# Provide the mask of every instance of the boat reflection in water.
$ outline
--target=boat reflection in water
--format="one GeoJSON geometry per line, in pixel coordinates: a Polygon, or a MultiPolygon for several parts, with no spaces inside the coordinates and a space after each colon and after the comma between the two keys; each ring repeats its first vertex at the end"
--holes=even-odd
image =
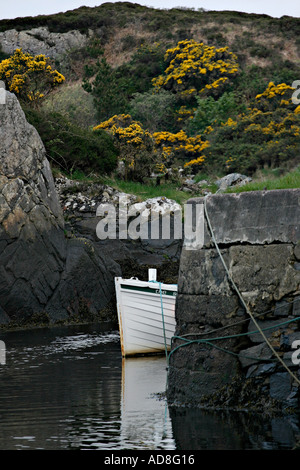
{"type": "Polygon", "coordinates": [[[119,335],[115,325],[97,324],[5,332],[0,337],[5,342],[7,350],[6,364],[0,367],[0,446],[1,450],[38,449],[52,450],[69,449],[110,450],[144,450],[261,449],[292,449],[300,442],[300,416],[269,417],[239,412],[212,412],[186,407],[168,407],[164,395],[167,383],[166,355],[130,358],[122,358],[119,335]]]}
{"type": "Polygon", "coordinates": [[[128,449],[166,449],[170,450],[175,449],[175,445],[172,435],[172,429],[165,397],[167,375],[166,364],[166,358],[159,356],[146,357],[122,358],[122,380],[121,403],[121,428],[120,439],[122,447],[128,449]]]}

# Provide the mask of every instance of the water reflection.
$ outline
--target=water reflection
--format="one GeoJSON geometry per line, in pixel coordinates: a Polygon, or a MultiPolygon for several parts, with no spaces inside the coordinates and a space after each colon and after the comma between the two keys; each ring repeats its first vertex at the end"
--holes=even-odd
{"type": "Polygon", "coordinates": [[[121,438],[122,446],[127,449],[175,449],[168,409],[165,399],[158,399],[166,391],[166,383],[167,373],[165,356],[161,357],[137,358],[127,358],[122,360],[122,388],[121,411],[121,438]]]}
{"type": "Polygon", "coordinates": [[[6,343],[6,365],[0,366],[0,449],[103,449],[107,450],[138,449],[168,450],[237,449],[292,449],[300,436],[298,417],[277,418],[266,420],[259,416],[230,413],[207,413],[197,409],[168,408],[164,398],[167,376],[165,357],[122,359],[120,351],[119,335],[114,325],[97,325],[44,329],[1,334],[0,339],[6,343]]]}
{"type": "Polygon", "coordinates": [[[202,410],[184,409],[174,409],[170,408],[170,415],[173,426],[173,434],[175,438],[176,449],[190,450],[272,450],[291,449],[295,447],[300,438],[299,417],[293,416],[266,418],[265,416],[248,413],[238,412],[206,412],[202,410]]]}

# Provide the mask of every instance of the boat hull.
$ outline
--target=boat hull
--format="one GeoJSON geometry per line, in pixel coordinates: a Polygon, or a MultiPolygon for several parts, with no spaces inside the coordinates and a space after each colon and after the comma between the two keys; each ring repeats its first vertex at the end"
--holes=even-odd
{"type": "Polygon", "coordinates": [[[158,354],[170,350],[171,344],[171,339],[175,331],[175,306],[177,291],[177,286],[136,280],[125,280],[121,278],[115,278],[116,294],[121,347],[123,357],[128,356],[151,354],[158,354]]]}

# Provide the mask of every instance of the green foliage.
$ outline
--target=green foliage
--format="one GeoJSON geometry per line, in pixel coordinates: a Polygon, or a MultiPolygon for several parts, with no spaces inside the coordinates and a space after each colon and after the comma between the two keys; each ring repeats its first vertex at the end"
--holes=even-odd
{"type": "Polygon", "coordinates": [[[169,130],[171,131],[176,129],[176,111],[175,113],[176,100],[175,96],[170,92],[165,90],[161,90],[157,93],[153,93],[153,91],[149,91],[142,93],[135,93],[130,103],[130,113],[134,119],[140,121],[146,129],[147,128],[152,133],[161,130],[169,130]]]}
{"type": "Polygon", "coordinates": [[[85,80],[82,87],[93,96],[97,113],[98,120],[107,120],[111,115],[120,113],[128,108],[130,89],[130,80],[120,74],[120,73],[117,69],[113,69],[107,62],[105,58],[103,58],[97,62],[95,78],[91,81],[85,80]]]}
{"type": "MultiPolygon", "coordinates": [[[[157,10],[129,2],[107,3],[94,8],[85,7],[59,14],[0,21],[0,31],[11,29],[23,30],[46,25],[51,32],[62,33],[76,29],[83,33],[94,32],[87,44],[80,49],[68,52],[56,65],[69,81],[48,100],[38,114],[31,113],[30,118],[41,135],[50,158],[61,166],[74,171],[89,171],[97,167],[100,172],[109,172],[116,166],[116,151],[111,147],[113,138],[106,134],[89,131],[89,126],[108,120],[115,115],[130,114],[133,120],[141,123],[142,131],[160,139],[163,147],[160,152],[150,152],[150,147],[139,153],[135,147],[126,150],[125,140],[119,148],[130,157],[136,166],[131,174],[133,178],[145,175],[153,163],[159,163],[162,152],[166,156],[165,165],[174,164],[174,144],[176,153],[194,149],[194,142],[200,142],[199,152],[193,156],[190,151],[180,164],[192,163],[191,171],[199,169],[209,174],[235,171],[253,174],[258,168],[290,165],[299,158],[299,117],[290,106],[281,106],[280,101],[264,99],[259,104],[255,97],[268,87],[269,82],[291,84],[300,77],[296,54],[299,49],[299,19],[286,17],[278,19],[267,16],[226,11],[222,12],[177,8],[157,10]],[[114,52],[110,45],[114,45],[120,66],[111,66],[114,52]],[[83,80],[85,84],[81,90],[78,83],[83,80]],[[183,42],[179,52],[177,41],[183,42]],[[290,54],[286,61],[286,45],[290,54]],[[218,48],[215,59],[209,60],[218,48]],[[152,80],[158,92],[154,94],[152,80]],[[195,64],[198,68],[194,75],[195,64]]],[[[127,127],[134,137],[139,128],[127,127]]],[[[0,60],[8,57],[0,51],[0,60]]]]}
{"type": "Polygon", "coordinates": [[[193,135],[203,133],[209,125],[212,127],[218,126],[223,122],[227,121],[229,117],[234,118],[241,112],[246,112],[246,107],[243,103],[239,104],[239,99],[234,92],[224,92],[216,101],[213,97],[201,98],[197,97],[198,106],[195,112],[192,120],[190,120],[187,126],[188,132],[193,135]]]}
{"type": "Polygon", "coordinates": [[[235,120],[229,118],[227,122],[212,130],[208,136],[210,145],[207,150],[206,155],[205,166],[216,171],[231,172],[242,172],[248,174],[252,174],[259,168],[289,167],[296,164],[299,157],[300,131],[300,113],[295,113],[295,107],[291,103],[291,90],[289,86],[282,84],[276,86],[271,82],[264,92],[257,96],[256,107],[248,109],[247,113],[239,115],[235,120]]]}
{"type": "Polygon", "coordinates": [[[11,92],[15,93],[22,102],[38,107],[43,100],[53,89],[61,84],[65,81],[65,77],[52,67],[50,59],[43,54],[33,56],[27,52],[23,53],[22,49],[16,49],[13,55],[8,58],[0,61],[0,79],[5,81],[7,87],[11,92]]]}
{"type": "Polygon", "coordinates": [[[145,200],[161,196],[162,194],[167,198],[174,200],[180,204],[184,204],[190,197],[190,193],[178,190],[178,186],[174,183],[162,183],[158,185],[152,180],[147,182],[147,184],[139,182],[132,181],[128,181],[121,179],[108,177],[103,180],[104,183],[126,193],[130,194],[134,194],[138,196],[141,200],[145,200]]]}
{"type": "Polygon", "coordinates": [[[53,112],[57,112],[65,116],[73,124],[83,128],[93,126],[97,123],[96,112],[92,95],[86,92],[79,83],[69,83],[64,85],[58,90],[46,99],[42,106],[45,111],[53,113],[53,112]]]}
{"type": "Polygon", "coordinates": [[[229,189],[225,192],[242,192],[249,191],[266,190],[283,189],[300,188],[300,167],[297,168],[280,176],[276,176],[276,173],[272,175],[268,175],[265,177],[259,179],[261,180],[252,182],[234,189],[229,189]]]}
{"type": "Polygon", "coordinates": [[[142,93],[147,91],[152,88],[151,80],[159,75],[163,70],[165,65],[164,62],[164,56],[165,50],[161,43],[157,43],[151,44],[145,43],[136,49],[131,59],[128,63],[124,64],[118,68],[118,74],[131,83],[131,93],[142,93]]]}
{"type": "Polygon", "coordinates": [[[79,169],[87,173],[93,171],[102,174],[109,174],[116,168],[117,162],[117,151],[113,144],[111,137],[103,131],[94,131],[77,126],[66,119],[63,115],[56,112],[37,111],[30,109],[25,109],[27,119],[37,130],[46,148],[47,156],[54,165],[69,173],[79,169]]]}
{"type": "Polygon", "coordinates": [[[139,122],[133,120],[129,114],[123,114],[121,115],[115,115],[108,120],[101,123],[93,129],[96,131],[104,129],[106,132],[113,137],[114,142],[119,151],[119,159],[124,163],[125,175],[125,180],[130,179],[136,181],[143,181],[145,177],[149,176],[153,167],[153,156],[154,144],[152,136],[148,131],[143,129],[139,122]]]}

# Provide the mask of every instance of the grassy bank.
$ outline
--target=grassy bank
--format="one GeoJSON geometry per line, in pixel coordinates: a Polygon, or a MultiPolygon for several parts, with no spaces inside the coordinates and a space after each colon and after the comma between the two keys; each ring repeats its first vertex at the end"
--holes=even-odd
{"type": "Polygon", "coordinates": [[[268,190],[283,189],[300,188],[300,165],[299,167],[281,176],[276,176],[276,173],[273,177],[270,173],[264,176],[263,174],[256,180],[252,181],[252,182],[240,187],[232,189],[228,189],[227,192],[242,192],[247,191],[268,190]]]}
{"type": "Polygon", "coordinates": [[[163,196],[169,199],[174,200],[178,203],[182,204],[191,197],[191,193],[181,191],[175,183],[164,183],[159,185],[151,184],[143,184],[138,182],[126,181],[119,179],[105,178],[104,183],[121,191],[129,194],[133,194],[140,197],[141,200],[163,196]]]}

